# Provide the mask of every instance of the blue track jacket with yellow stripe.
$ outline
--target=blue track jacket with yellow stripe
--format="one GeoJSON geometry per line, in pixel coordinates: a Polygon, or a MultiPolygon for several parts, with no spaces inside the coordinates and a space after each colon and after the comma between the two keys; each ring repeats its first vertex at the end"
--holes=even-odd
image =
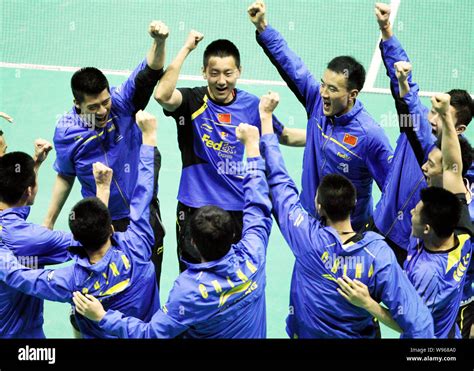
{"type": "Polygon", "coordinates": [[[323,101],[319,91],[320,85],[300,58],[290,49],[280,33],[268,25],[263,32],[257,35],[257,41],[275,66],[282,77],[305,108],[308,116],[307,133],[307,139],[303,162],[301,201],[304,208],[313,216],[317,214],[314,203],[317,188],[321,179],[327,174],[336,173],[341,174],[349,178],[357,189],[357,205],[351,217],[352,224],[357,230],[363,227],[369,220],[373,212],[372,187],[374,178],[381,190],[389,170],[393,152],[388,139],[383,130],[366,111],[361,102],[357,100],[349,112],[340,116],[328,117],[323,114],[323,101]]]}
{"type": "MultiPolygon", "coordinates": [[[[106,309],[118,310],[148,322],[160,306],[159,295],[154,266],[150,259],[154,238],[153,231],[149,222],[149,206],[153,192],[154,162],[154,146],[140,145],[140,160],[137,183],[132,198],[130,212],[131,221],[127,231],[114,233],[112,237],[112,245],[101,260],[93,265],[82,247],[73,248],[74,264],[67,267],[53,270],[29,269],[16,264],[17,260],[9,250],[0,250],[0,257],[3,262],[0,271],[0,279],[9,286],[30,295],[47,300],[72,303],[72,292],[77,291],[90,294],[98,298],[106,309]]],[[[113,337],[102,330],[96,323],[76,314],[77,323],[84,338],[102,338],[113,337]]]]}
{"type": "Polygon", "coordinates": [[[172,338],[180,335],[186,338],[266,338],[265,273],[266,251],[272,224],[271,213],[271,205],[268,195],[268,187],[264,172],[265,166],[260,157],[248,159],[248,169],[243,182],[245,205],[243,212],[243,228],[242,239],[230,248],[229,252],[219,260],[197,264],[188,264],[188,269],[179,275],[169,295],[168,302],[153,317],[150,321],[137,319],[110,309],[98,325],[107,332],[123,338],[172,338]]]}
{"type": "Polygon", "coordinates": [[[290,296],[290,313],[287,319],[287,333],[292,338],[374,338],[376,334],[372,316],[365,310],[351,304],[337,292],[338,285],[336,280],[344,275],[362,282],[367,286],[372,298],[385,304],[393,318],[403,330],[403,337],[412,338],[433,338],[433,321],[430,313],[398,264],[394,254],[381,236],[373,232],[359,234],[343,244],[336,230],[326,226],[306,212],[299,199],[297,188],[287,172],[275,135],[264,135],[261,140],[263,154],[266,161],[268,182],[273,205],[273,211],[281,231],[296,258],[292,276],[290,296]]]}

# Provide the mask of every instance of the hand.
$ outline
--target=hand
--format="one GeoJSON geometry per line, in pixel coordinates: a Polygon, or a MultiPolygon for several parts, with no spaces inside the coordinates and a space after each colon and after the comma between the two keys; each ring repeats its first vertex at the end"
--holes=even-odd
{"type": "Polygon", "coordinates": [[[52,149],[52,144],[47,141],[43,139],[40,138],[35,140],[34,145],[34,159],[36,163],[42,163],[47,158],[48,154],[52,149]]]}
{"type": "Polygon", "coordinates": [[[375,13],[380,29],[384,29],[388,28],[390,24],[389,20],[391,11],[390,5],[382,3],[376,3],[375,6],[375,13]]]}
{"type": "Polygon", "coordinates": [[[262,1],[256,1],[251,5],[249,6],[247,11],[249,15],[251,21],[256,27],[259,32],[262,32],[265,28],[267,26],[267,22],[265,17],[266,9],[265,3],[262,1]]]}
{"type": "Polygon", "coordinates": [[[154,20],[150,23],[148,31],[151,37],[157,41],[165,41],[169,35],[169,30],[167,26],[163,22],[154,20]]]}
{"type": "Polygon", "coordinates": [[[352,304],[358,307],[362,308],[367,309],[373,301],[369,293],[368,288],[365,284],[357,280],[351,280],[349,277],[345,276],[342,278],[338,278],[337,281],[340,287],[337,290],[342,296],[352,304]]]}
{"type": "Polygon", "coordinates": [[[236,135],[239,140],[245,145],[253,143],[259,143],[259,132],[257,127],[255,126],[244,123],[241,123],[236,129],[236,135]]]}
{"type": "Polygon", "coordinates": [[[144,135],[155,135],[157,128],[157,122],[155,116],[145,111],[141,110],[136,113],[136,120],[140,129],[144,135]]]}
{"type": "Polygon", "coordinates": [[[267,94],[263,95],[260,99],[259,107],[259,111],[260,115],[272,115],[273,112],[279,103],[280,98],[278,93],[269,91],[267,94]]]}
{"type": "Polygon", "coordinates": [[[106,312],[103,307],[99,300],[98,300],[93,296],[89,294],[84,295],[77,291],[73,293],[73,301],[75,305],[77,312],[83,316],[93,321],[98,322],[105,316],[106,312]]]}
{"type": "Polygon", "coordinates": [[[0,112],[0,117],[6,120],[11,123],[13,122],[13,118],[7,114],[3,112],[0,112]]]}
{"type": "Polygon", "coordinates": [[[446,114],[449,112],[450,104],[450,95],[448,94],[437,94],[431,98],[432,106],[435,111],[442,115],[446,114]]]}
{"type": "Polygon", "coordinates": [[[394,64],[396,75],[397,78],[399,82],[403,82],[407,80],[409,74],[412,70],[412,66],[411,63],[404,61],[399,61],[394,64]]]}
{"type": "Polygon", "coordinates": [[[112,180],[113,174],[113,170],[105,165],[99,162],[95,162],[94,164],[93,162],[93,174],[95,181],[97,187],[104,187],[109,188],[112,180]]]}
{"type": "Polygon", "coordinates": [[[184,47],[191,51],[195,49],[201,40],[203,40],[204,36],[203,34],[195,30],[191,30],[185,42],[184,47]]]}

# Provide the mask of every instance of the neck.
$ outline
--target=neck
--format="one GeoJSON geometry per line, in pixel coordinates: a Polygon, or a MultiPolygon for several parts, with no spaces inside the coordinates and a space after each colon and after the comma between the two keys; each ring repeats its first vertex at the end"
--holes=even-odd
{"type": "Polygon", "coordinates": [[[445,239],[442,239],[434,235],[431,238],[424,240],[425,247],[429,250],[434,251],[445,251],[450,249],[454,247],[456,242],[456,239],[454,233],[451,236],[445,239]]]}
{"type": "Polygon", "coordinates": [[[345,236],[350,232],[356,233],[353,230],[351,223],[349,219],[342,221],[334,222],[327,218],[327,225],[333,228],[337,231],[340,236],[345,236]]]}
{"type": "Polygon", "coordinates": [[[18,203],[14,204],[9,204],[2,202],[0,202],[0,210],[6,210],[12,208],[18,207],[22,207],[27,205],[27,202],[25,201],[19,201],[18,203]]]}
{"type": "Polygon", "coordinates": [[[105,255],[109,249],[111,245],[111,242],[110,237],[105,244],[101,246],[98,250],[91,252],[87,251],[88,257],[89,255],[89,260],[91,264],[95,264],[101,260],[105,255]]]}
{"type": "Polygon", "coordinates": [[[343,115],[349,112],[350,112],[354,105],[354,102],[349,102],[349,103],[345,110],[341,112],[337,115],[335,116],[339,116],[338,117],[343,115]]]}

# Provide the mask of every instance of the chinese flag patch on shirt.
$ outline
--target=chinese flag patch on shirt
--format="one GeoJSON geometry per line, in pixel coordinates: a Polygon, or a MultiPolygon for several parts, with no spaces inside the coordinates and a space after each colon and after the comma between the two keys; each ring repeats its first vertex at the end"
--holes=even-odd
{"type": "Polygon", "coordinates": [[[343,141],[343,143],[347,144],[351,146],[355,146],[357,143],[358,139],[359,138],[350,134],[346,133],[344,136],[343,141]]]}
{"type": "Polygon", "coordinates": [[[219,113],[217,116],[219,124],[220,123],[230,124],[231,122],[231,114],[229,113],[219,113]]]}

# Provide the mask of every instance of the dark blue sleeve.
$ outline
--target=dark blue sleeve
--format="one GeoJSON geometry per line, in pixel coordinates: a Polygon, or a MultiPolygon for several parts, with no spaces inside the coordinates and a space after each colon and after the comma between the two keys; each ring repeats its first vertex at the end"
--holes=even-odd
{"type": "MultiPolygon", "coordinates": [[[[390,78],[390,82],[393,94],[397,96],[399,95],[398,78],[397,80],[394,64],[400,61],[410,62],[407,54],[400,43],[398,39],[393,35],[390,39],[383,41],[382,39],[379,45],[381,51],[382,59],[386,69],[386,75],[390,78]]],[[[410,86],[412,86],[412,74],[410,73],[408,77],[408,81],[410,86]]]]}
{"type": "Polygon", "coordinates": [[[42,299],[63,302],[72,302],[72,297],[74,278],[73,272],[75,270],[73,265],[67,267],[54,270],[44,269],[30,269],[21,265],[15,256],[7,249],[2,248],[0,251],[0,280],[9,286],[26,294],[42,299]]]}
{"type": "Polygon", "coordinates": [[[304,107],[309,115],[317,100],[320,99],[319,88],[319,84],[315,79],[301,59],[288,46],[286,42],[280,33],[269,25],[268,25],[264,31],[260,33],[257,32],[257,41],[271,61],[277,69],[283,79],[304,107]]]}
{"type": "Polygon", "coordinates": [[[418,85],[412,80],[412,73],[409,74],[408,80],[410,91],[404,98],[399,98],[399,88],[394,65],[397,61],[403,61],[410,62],[407,54],[396,37],[392,36],[391,38],[385,41],[381,41],[380,48],[383,62],[386,69],[387,75],[390,79],[390,86],[397,110],[399,118],[399,124],[401,132],[405,133],[421,166],[427,159],[429,153],[433,147],[434,143],[431,133],[431,126],[427,119],[428,110],[421,102],[418,95],[419,89],[418,85]]]}
{"type": "Polygon", "coordinates": [[[382,301],[387,307],[392,317],[397,323],[403,331],[402,337],[407,338],[434,338],[434,330],[433,319],[430,311],[424,303],[407,277],[398,264],[395,256],[391,249],[386,245],[375,258],[374,263],[374,271],[372,284],[373,290],[370,295],[378,301],[382,301]]]}
{"type": "Polygon", "coordinates": [[[312,242],[312,236],[317,239],[317,234],[310,232],[314,229],[320,229],[320,223],[309,215],[301,205],[297,188],[295,184],[288,174],[280,151],[277,137],[273,134],[269,135],[262,135],[261,142],[262,153],[265,159],[267,174],[267,179],[273,206],[273,212],[282,234],[296,257],[300,256],[311,250],[312,242]]]}
{"type": "Polygon", "coordinates": [[[140,148],[140,159],[138,171],[138,177],[135,188],[132,195],[130,207],[130,224],[125,232],[114,234],[118,239],[129,247],[130,251],[143,260],[147,261],[151,258],[152,248],[154,244],[154,234],[149,220],[150,216],[150,203],[152,199],[153,191],[154,169],[154,147],[142,144],[140,148]]]}
{"type": "Polygon", "coordinates": [[[252,255],[260,255],[264,260],[272,225],[271,210],[272,206],[269,197],[269,190],[265,174],[265,164],[261,157],[247,158],[247,171],[243,182],[244,194],[243,227],[242,238],[236,246],[237,249],[244,249],[252,255]]]}
{"type": "Polygon", "coordinates": [[[149,67],[145,58],[137,67],[122,85],[111,90],[112,102],[115,108],[127,115],[133,115],[138,111],[145,108],[148,103],[150,98],[157,83],[163,74],[163,69],[159,70],[154,70],[149,67]]]}

